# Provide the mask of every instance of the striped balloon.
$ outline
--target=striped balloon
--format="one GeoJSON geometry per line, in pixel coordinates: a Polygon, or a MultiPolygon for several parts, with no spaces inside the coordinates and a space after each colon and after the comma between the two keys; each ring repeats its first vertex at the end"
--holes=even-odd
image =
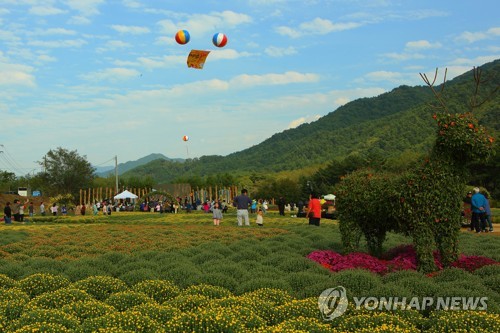
{"type": "Polygon", "coordinates": [[[188,31],[186,30],[180,30],[176,33],[175,38],[176,42],[183,45],[188,43],[190,39],[190,35],[188,31]]]}
{"type": "Polygon", "coordinates": [[[228,40],[226,35],[222,33],[215,33],[212,40],[214,45],[218,47],[224,47],[227,43],[228,40]]]}
{"type": "Polygon", "coordinates": [[[186,135],[183,136],[183,141],[188,141],[189,139],[190,138],[186,135]]]}

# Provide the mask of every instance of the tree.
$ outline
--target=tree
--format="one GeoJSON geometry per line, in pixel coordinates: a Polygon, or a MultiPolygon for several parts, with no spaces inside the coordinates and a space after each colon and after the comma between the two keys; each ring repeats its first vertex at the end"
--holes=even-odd
{"type": "Polygon", "coordinates": [[[79,189],[91,187],[93,182],[95,169],[91,165],[86,159],[86,156],[80,156],[76,150],[70,151],[59,147],[54,150],[49,150],[43,161],[37,162],[46,169],[43,177],[48,187],[49,194],[53,195],[62,194],[72,194],[76,199],[79,195],[79,189]]]}

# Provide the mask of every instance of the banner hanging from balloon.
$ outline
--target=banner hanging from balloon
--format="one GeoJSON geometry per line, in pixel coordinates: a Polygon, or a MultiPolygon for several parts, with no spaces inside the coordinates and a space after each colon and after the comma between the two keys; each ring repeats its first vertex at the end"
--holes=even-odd
{"type": "Polygon", "coordinates": [[[210,51],[198,50],[191,50],[191,51],[188,56],[187,61],[187,66],[190,68],[202,69],[206,60],[207,56],[209,55],[210,51]]]}

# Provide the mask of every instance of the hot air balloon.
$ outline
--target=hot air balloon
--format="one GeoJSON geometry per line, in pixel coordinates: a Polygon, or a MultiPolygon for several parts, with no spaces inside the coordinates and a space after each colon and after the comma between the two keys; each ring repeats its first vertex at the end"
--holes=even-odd
{"type": "Polygon", "coordinates": [[[183,141],[188,141],[189,139],[190,138],[186,135],[185,135],[182,137],[183,141]]]}

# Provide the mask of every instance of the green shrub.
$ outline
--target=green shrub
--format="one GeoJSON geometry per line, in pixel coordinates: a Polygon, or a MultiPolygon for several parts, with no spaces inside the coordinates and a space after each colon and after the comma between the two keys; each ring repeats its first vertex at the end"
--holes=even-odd
{"type": "Polygon", "coordinates": [[[86,292],[91,295],[98,300],[105,300],[112,294],[124,291],[128,289],[127,285],[122,281],[118,279],[108,276],[90,276],[90,277],[76,282],[72,284],[72,287],[82,290],[86,292]]]}
{"type": "Polygon", "coordinates": [[[28,310],[40,308],[43,309],[55,309],[60,308],[65,305],[80,301],[84,301],[92,299],[92,297],[84,291],[78,289],[68,288],[64,288],[51,292],[47,292],[32,299],[27,305],[28,310]]]}
{"type": "Polygon", "coordinates": [[[493,276],[497,276],[500,275],[500,265],[486,265],[488,266],[484,266],[478,269],[473,272],[473,275],[476,275],[482,278],[485,277],[493,276]]]}
{"type": "Polygon", "coordinates": [[[205,250],[205,251],[198,254],[192,257],[191,260],[194,264],[199,265],[212,262],[215,261],[224,259],[226,256],[220,253],[213,251],[209,250],[205,250]]]}
{"type": "Polygon", "coordinates": [[[37,273],[29,276],[19,281],[19,287],[24,291],[31,297],[34,297],[50,291],[54,291],[68,286],[70,282],[66,277],[59,275],[45,274],[41,273],[37,273]]]}
{"type": "Polygon", "coordinates": [[[109,296],[105,301],[107,304],[112,306],[121,312],[131,308],[135,306],[147,303],[155,303],[154,299],[141,292],[129,291],[125,291],[121,292],[115,293],[109,296]]]}
{"type": "Polygon", "coordinates": [[[448,268],[445,268],[437,273],[432,279],[436,282],[442,282],[463,281],[467,281],[473,284],[477,283],[481,284],[481,279],[471,273],[459,268],[452,267],[448,268]]]}
{"type": "Polygon", "coordinates": [[[276,307],[275,311],[276,315],[275,319],[276,321],[272,324],[277,324],[284,321],[294,319],[300,317],[304,318],[321,319],[320,312],[318,306],[318,297],[305,298],[307,299],[298,300],[294,299],[285,303],[285,304],[276,307]]]}
{"type": "Polygon", "coordinates": [[[55,323],[34,323],[32,324],[26,325],[16,330],[14,333],[31,333],[35,332],[52,333],[69,333],[74,331],[72,330],[67,328],[63,325],[55,323]]]}
{"type": "Polygon", "coordinates": [[[210,302],[210,298],[206,296],[200,295],[193,295],[181,293],[176,297],[162,304],[163,305],[171,306],[176,308],[184,312],[197,310],[197,309],[206,307],[210,302]]]}
{"type": "Polygon", "coordinates": [[[182,264],[172,269],[167,272],[164,272],[160,278],[172,281],[181,288],[185,288],[193,284],[197,283],[203,274],[201,272],[194,264],[190,263],[186,265],[182,264]]]}
{"type": "Polygon", "coordinates": [[[289,319],[276,326],[277,332],[280,332],[288,330],[293,330],[293,332],[297,331],[302,332],[329,333],[333,332],[330,325],[324,323],[319,320],[314,318],[302,317],[296,317],[298,318],[289,319]]]}
{"type": "Polygon", "coordinates": [[[99,269],[95,266],[89,265],[85,262],[84,263],[77,261],[75,262],[69,262],[64,272],[67,277],[73,282],[80,281],[92,276],[104,276],[108,273],[99,269]]]}
{"type": "Polygon", "coordinates": [[[500,332],[500,314],[478,311],[436,311],[431,314],[426,325],[426,332],[432,333],[451,332],[500,332]]]}
{"type": "Polygon", "coordinates": [[[122,274],[119,277],[121,280],[129,285],[133,285],[138,283],[142,281],[149,280],[158,279],[159,275],[157,272],[150,269],[143,268],[139,268],[141,269],[132,270],[122,274]]]}
{"type": "Polygon", "coordinates": [[[84,321],[81,326],[81,330],[83,333],[104,332],[117,332],[154,333],[164,332],[164,329],[155,321],[149,317],[139,312],[133,311],[128,311],[124,312],[107,314],[103,316],[95,318],[90,318],[84,321]]]}
{"type": "Polygon", "coordinates": [[[282,305],[291,301],[292,299],[289,293],[284,290],[276,288],[261,288],[247,293],[243,296],[252,298],[253,297],[273,304],[276,306],[282,305]]]}
{"type": "Polygon", "coordinates": [[[235,278],[226,274],[220,273],[205,273],[200,279],[200,283],[204,283],[225,288],[229,290],[234,291],[236,290],[239,284],[238,280],[235,278]]]}
{"type": "Polygon", "coordinates": [[[357,332],[362,329],[368,330],[372,332],[378,332],[388,326],[406,330],[409,332],[420,332],[420,330],[407,320],[398,316],[382,312],[370,312],[372,313],[343,317],[341,317],[340,322],[336,329],[343,332],[357,332]]]}
{"type": "Polygon", "coordinates": [[[286,273],[298,272],[302,272],[314,266],[318,265],[311,260],[301,256],[297,256],[291,255],[289,257],[285,259],[278,263],[278,268],[286,273]]]}
{"type": "Polygon", "coordinates": [[[22,267],[19,263],[10,261],[0,260],[0,274],[5,275],[16,280],[30,275],[33,273],[29,267],[22,267]]]}
{"type": "Polygon", "coordinates": [[[35,323],[44,324],[58,324],[63,326],[68,329],[74,329],[79,326],[79,322],[77,318],[58,309],[38,309],[32,311],[24,312],[16,322],[13,322],[12,330],[13,328],[18,329],[28,325],[37,324],[35,323]]]}
{"type": "MultiPolygon", "coordinates": [[[[13,320],[19,317],[24,310],[25,305],[29,302],[30,298],[26,293],[21,290],[17,288],[13,288],[9,289],[0,289],[0,319],[4,318],[8,320],[13,320]]],[[[0,329],[1,327],[1,320],[0,322],[0,329]]],[[[0,332],[2,332],[1,328],[0,332]]]]}
{"type": "Polygon", "coordinates": [[[236,292],[238,294],[242,294],[248,292],[252,292],[260,289],[265,288],[280,290],[284,291],[286,293],[294,291],[289,284],[285,281],[276,276],[277,277],[258,277],[252,278],[240,284],[236,292]]]}
{"type": "Polygon", "coordinates": [[[100,317],[108,314],[118,312],[115,308],[103,302],[96,300],[90,299],[92,300],[78,301],[72,303],[64,305],[61,309],[62,311],[71,315],[79,319],[80,323],[87,319],[100,317]]]}
{"type": "Polygon", "coordinates": [[[159,324],[164,325],[171,320],[176,316],[180,314],[179,310],[173,307],[165,305],[161,305],[152,303],[146,303],[134,307],[127,311],[138,312],[154,320],[159,324]]]}
{"type": "Polygon", "coordinates": [[[4,274],[0,274],[0,289],[6,289],[14,287],[17,284],[15,280],[11,279],[11,278],[4,274]]]}
{"type": "Polygon", "coordinates": [[[191,312],[183,313],[175,317],[166,324],[166,332],[176,333],[195,332],[240,332],[244,330],[245,326],[235,314],[231,310],[223,311],[211,309],[204,309],[191,312]]]}
{"type": "Polygon", "coordinates": [[[176,285],[170,281],[164,280],[144,280],[134,285],[132,289],[137,292],[141,292],[147,295],[152,298],[157,302],[161,304],[175,297],[180,293],[180,289],[176,285]]]}
{"type": "Polygon", "coordinates": [[[382,286],[381,280],[379,276],[366,270],[360,269],[351,269],[334,273],[333,278],[336,284],[333,287],[337,285],[343,286],[347,291],[348,297],[355,296],[372,296],[367,294],[367,290],[372,290],[382,286]]]}
{"type": "Polygon", "coordinates": [[[183,295],[200,295],[205,296],[212,299],[223,298],[232,296],[232,293],[228,290],[222,287],[204,284],[194,285],[190,286],[183,291],[183,295]]]}

